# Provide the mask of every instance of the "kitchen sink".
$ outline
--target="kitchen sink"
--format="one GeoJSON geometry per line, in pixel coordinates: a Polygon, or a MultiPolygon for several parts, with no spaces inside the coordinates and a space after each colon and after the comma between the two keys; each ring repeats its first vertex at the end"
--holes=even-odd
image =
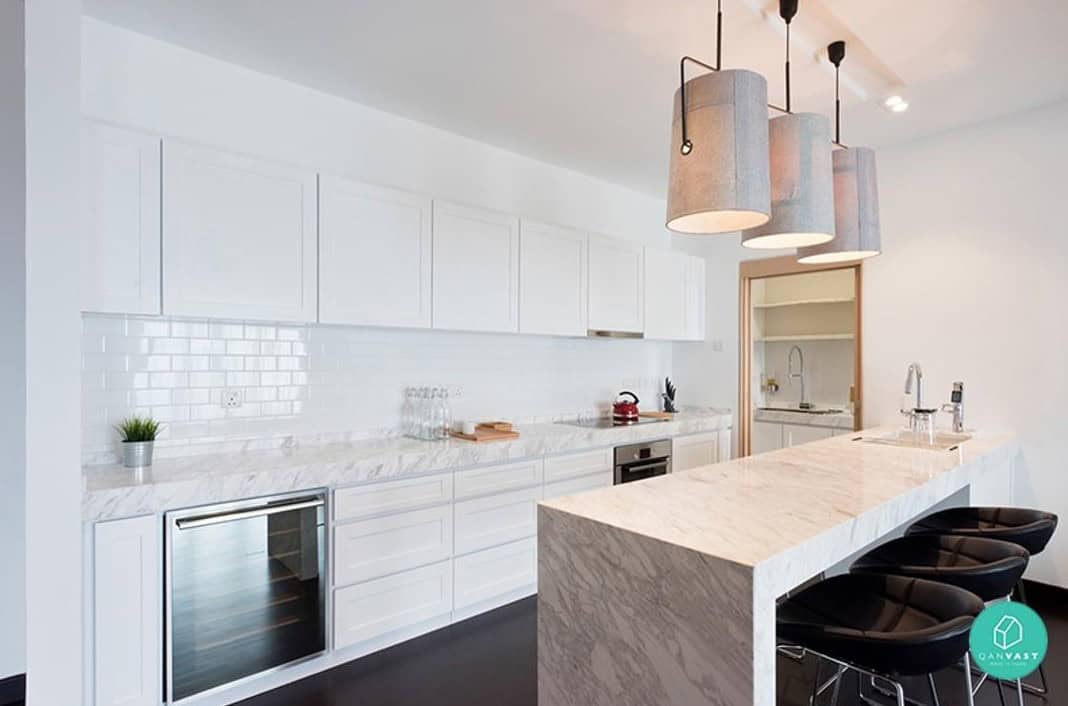
{"type": "Polygon", "coordinates": [[[774,407],[759,407],[758,409],[764,411],[794,412],[799,413],[816,415],[839,414],[845,411],[841,409],[825,408],[801,408],[797,406],[776,406],[774,407]]]}
{"type": "Polygon", "coordinates": [[[907,429],[900,429],[877,436],[863,437],[859,440],[864,442],[902,447],[919,448],[938,450],[953,450],[963,442],[973,438],[970,434],[936,431],[933,442],[924,434],[914,435],[912,431],[907,429]]]}

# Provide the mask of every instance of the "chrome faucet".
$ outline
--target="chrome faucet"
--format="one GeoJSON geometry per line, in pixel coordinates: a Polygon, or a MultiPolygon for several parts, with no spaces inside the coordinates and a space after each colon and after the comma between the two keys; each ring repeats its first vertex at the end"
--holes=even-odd
{"type": "Polygon", "coordinates": [[[806,398],[804,376],[804,359],[802,350],[798,345],[794,345],[790,350],[788,356],[788,376],[791,381],[798,379],[800,383],[801,392],[801,396],[799,404],[799,409],[809,409],[812,405],[808,402],[806,398]],[[794,372],[794,352],[796,351],[798,359],[798,371],[794,372]]]}
{"type": "Polygon", "coordinates": [[[950,402],[943,405],[942,410],[953,414],[953,431],[956,433],[963,433],[964,431],[963,382],[958,381],[953,383],[953,385],[950,402]]]}
{"type": "Polygon", "coordinates": [[[919,363],[913,362],[908,369],[904,389],[906,395],[912,394],[913,381],[915,380],[916,393],[914,409],[923,409],[922,396],[922,386],[923,374],[922,369],[919,363]]]}

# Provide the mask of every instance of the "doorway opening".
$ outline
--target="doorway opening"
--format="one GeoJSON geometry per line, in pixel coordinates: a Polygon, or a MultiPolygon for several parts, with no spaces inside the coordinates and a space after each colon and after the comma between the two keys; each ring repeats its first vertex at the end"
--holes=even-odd
{"type": "Polygon", "coordinates": [[[739,456],[746,456],[862,429],[862,263],[858,261],[820,265],[801,265],[791,256],[742,261],[739,279],[740,372],[739,379],[739,456]]]}

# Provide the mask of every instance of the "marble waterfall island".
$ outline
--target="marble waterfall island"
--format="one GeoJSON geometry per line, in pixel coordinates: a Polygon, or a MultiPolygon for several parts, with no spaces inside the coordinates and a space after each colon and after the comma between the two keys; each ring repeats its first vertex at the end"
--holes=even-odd
{"type": "Polygon", "coordinates": [[[756,456],[540,503],[538,522],[538,671],[539,706],[773,706],[775,702],[775,598],[869,545],[990,474],[1011,474],[1020,447],[1010,436],[979,435],[951,451],[895,447],[854,440],[860,435],[847,435],[756,456]]]}

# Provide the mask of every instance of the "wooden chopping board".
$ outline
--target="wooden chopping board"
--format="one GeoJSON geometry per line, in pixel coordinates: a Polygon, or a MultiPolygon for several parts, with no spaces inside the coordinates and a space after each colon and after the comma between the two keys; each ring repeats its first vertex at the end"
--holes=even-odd
{"type": "Polygon", "coordinates": [[[511,430],[499,430],[488,428],[478,427],[474,434],[469,435],[462,432],[454,431],[449,432],[452,437],[475,442],[484,442],[510,440],[519,438],[519,433],[511,430]]]}

